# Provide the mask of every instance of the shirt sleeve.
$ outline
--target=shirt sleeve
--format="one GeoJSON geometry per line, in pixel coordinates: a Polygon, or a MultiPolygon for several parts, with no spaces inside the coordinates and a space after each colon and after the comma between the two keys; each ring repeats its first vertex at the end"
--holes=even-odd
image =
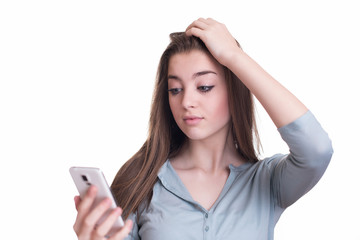
{"type": "Polygon", "coordinates": [[[290,153],[278,161],[273,170],[272,175],[272,190],[277,203],[282,208],[286,208],[292,204],[311,189],[320,179],[324,173],[331,159],[333,151],[332,145],[327,133],[323,129],[312,113],[309,111],[293,122],[278,129],[282,139],[286,142],[290,149],[290,153]]]}

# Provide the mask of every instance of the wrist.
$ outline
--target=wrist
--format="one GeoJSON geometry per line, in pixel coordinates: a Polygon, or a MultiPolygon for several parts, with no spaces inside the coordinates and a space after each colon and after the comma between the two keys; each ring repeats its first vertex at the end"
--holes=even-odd
{"type": "Polygon", "coordinates": [[[239,47],[240,48],[235,49],[229,53],[228,52],[228,56],[227,56],[222,64],[234,72],[235,69],[240,67],[241,61],[242,63],[244,59],[247,56],[245,52],[239,47]]]}

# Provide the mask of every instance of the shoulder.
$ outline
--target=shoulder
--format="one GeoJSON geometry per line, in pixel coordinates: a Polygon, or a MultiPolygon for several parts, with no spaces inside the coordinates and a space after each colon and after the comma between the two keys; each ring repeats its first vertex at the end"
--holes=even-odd
{"type": "Polygon", "coordinates": [[[272,155],[272,156],[261,159],[254,163],[245,163],[241,165],[238,167],[234,167],[231,165],[230,164],[230,169],[235,171],[238,172],[256,171],[265,170],[270,170],[274,168],[277,164],[288,156],[288,154],[283,154],[279,153],[272,155]]]}
{"type": "Polygon", "coordinates": [[[264,158],[264,159],[259,161],[258,163],[261,165],[262,165],[270,170],[276,167],[277,164],[281,161],[285,159],[289,155],[287,154],[283,154],[277,153],[279,154],[275,154],[269,157],[264,158]]]}
{"type": "Polygon", "coordinates": [[[266,182],[270,182],[275,169],[279,162],[280,162],[288,156],[284,154],[276,154],[269,157],[267,157],[254,163],[247,163],[243,164],[238,167],[233,167],[235,166],[230,165],[230,170],[236,177],[236,181],[242,181],[255,183],[259,181],[263,183],[266,182]]]}

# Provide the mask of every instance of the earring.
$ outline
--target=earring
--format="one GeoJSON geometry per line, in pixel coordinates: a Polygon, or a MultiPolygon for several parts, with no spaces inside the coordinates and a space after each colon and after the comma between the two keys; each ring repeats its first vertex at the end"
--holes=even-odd
{"type": "Polygon", "coordinates": [[[237,150],[239,148],[238,145],[237,141],[235,139],[234,141],[234,145],[237,150]]]}

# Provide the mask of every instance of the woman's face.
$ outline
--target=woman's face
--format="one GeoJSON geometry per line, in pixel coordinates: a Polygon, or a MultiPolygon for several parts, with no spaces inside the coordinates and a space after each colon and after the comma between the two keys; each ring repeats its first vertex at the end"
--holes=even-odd
{"type": "Polygon", "coordinates": [[[174,118],[178,126],[189,139],[196,140],[202,140],[227,135],[230,118],[227,91],[223,69],[220,64],[207,54],[198,50],[193,50],[190,52],[177,54],[171,57],[169,62],[168,75],[169,103],[174,118]]]}

